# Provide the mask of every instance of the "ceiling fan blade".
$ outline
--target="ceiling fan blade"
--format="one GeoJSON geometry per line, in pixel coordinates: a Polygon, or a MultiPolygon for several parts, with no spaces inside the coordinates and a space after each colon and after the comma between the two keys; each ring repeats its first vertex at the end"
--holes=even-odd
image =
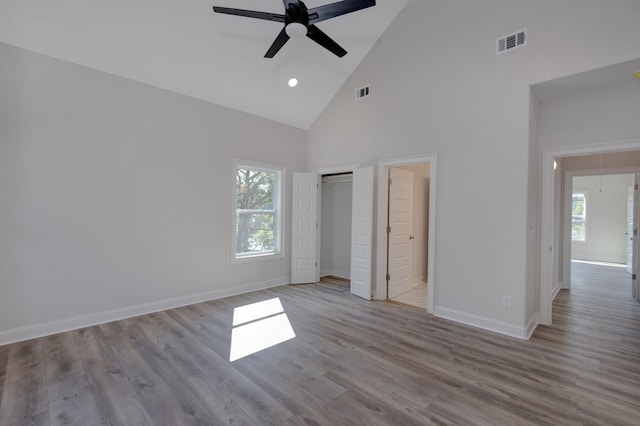
{"type": "Polygon", "coordinates": [[[309,9],[308,10],[310,23],[315,23],[360,10],[377,5],[375,0],[345,0],[309,9]]]}
{"type": "Polygon", "coordinates": [[[285,23],[285,19],[284,15],[276,14],[272,13],[255,11],[222,7],[214,6],[213,8],[214,12],[219,13],[232,15],[259,19],[285,23]]]}
{"type": "Polygon", "coordinates": [[[297,0],[283,0],[284,6],[287,11],[289,7],[289,4],[294,4],[297,6],[299,6],[299,1],[297,0]]]}
{"type": "Polygon", "coordinates": [[[309,25],[308,30],[307,36],[311,39],[336,55],[341,58],[347,54],[347,51],[339,45],[332,39],[315,25],[309,25]]]}
{"type": "Polygon", "coordinates": [[[290,38],[287,34],[284,27],[283,28],[267,52],[264,57],[267,58],[273,58],[277,52],[281,49],[290,38]]]}

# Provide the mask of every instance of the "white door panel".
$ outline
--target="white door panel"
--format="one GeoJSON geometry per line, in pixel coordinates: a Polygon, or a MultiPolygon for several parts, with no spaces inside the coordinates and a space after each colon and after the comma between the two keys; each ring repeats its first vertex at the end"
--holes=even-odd
{"type": "Polygon", "coordinates": [[[371,299],[372,256],[373,250],[373,199],[374,171],[372,167],[358,169],[353,172],[352,224],[351,271],[351,293],[367,300],[371,299]]]}
{"type": "Polygon", "coordinates": [[[412,284],[412,253],[413,205],[413,173],[399,168],[390,168],[389,173],[390,183],[389,190],[389,213],[388,252],[388,297],[392,298],[411,290],[412,284]]]}
{"type": "Polygon", "coordinates": [[[292,263],[291,284],[311,283],[316,281],[317,259],[317,209],[318,175],[314,173],[293,173],[292,221],[292,263]]]}
{"type": "Polygon", "coordinates": [[[634,177],[633,204],[633,229],[631,237],[632,237],[632,296],[640,300],[640,288],[638,288],[638,282],[637,278],[640,255],[640,239],[638,235],[638,228],[640,221],[640,205],[638,186],[640,179],[640,174],[636,173],[634,177]]]}
{"type": "Polygon", "coordinates": [[[627,224],[625,236],[626,236],[626,269],[627,273],[632,274],[633,254],[633,247],[634,211],[634,191],[633,187],[628,188],[627,213],[627,224]]]}

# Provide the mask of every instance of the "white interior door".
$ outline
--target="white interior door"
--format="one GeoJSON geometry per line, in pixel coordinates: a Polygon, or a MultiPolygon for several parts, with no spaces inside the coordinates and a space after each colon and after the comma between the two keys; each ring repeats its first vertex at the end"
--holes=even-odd
{"type": "Polygon", "coordinates": [[[634,191],[633,187],[628,187],[627,214],[627,223],[625,235],[626,237],[626,269],[627,273],[632,274],[633,254],[633,247],[634,211],[634,191]]]}
{"type": "Polygon", "coordinates": [[[640,300],[640,290],[638,287],[638,282],[637,277],[640,254],[640,238],[638,238],[638,225],[640,222],[640,205],[638,186],[640,179],[640,174],[636,173],[634,177],[633,198],[633,223],[632,240],[632,296],[640,300]]]}
{"type": "Polygon", "coordinates": [[[409,291],[412,286],[412,257],[413,249],[412,245],[413,239],[412,233],[413,225],[413,173],[399,168],[390,168],[389,173],[389,219],[387,231],[388,237],[388,298],[392,298],[409,291]]]}
{"type": "Polygon", "coordinates": [[[293,173],[292,219],[292,260],[291,283],[295,284],[316,282],[317,271],[317,225],[318,175],[314,173],[293,173]]]}
{"type": "Polygon", "coordinates": [[[351,263],[351,293],[370,301],[372,292],[371,280],[372,274],[373,232],[373,221],[374,171],[372,166],[359,169],[353,171],[352,224],[351,263]]]}

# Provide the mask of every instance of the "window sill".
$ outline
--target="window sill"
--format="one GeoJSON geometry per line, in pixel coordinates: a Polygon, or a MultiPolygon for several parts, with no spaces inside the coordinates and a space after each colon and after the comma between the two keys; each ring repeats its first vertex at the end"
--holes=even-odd
{"type": "Polygon", "coordinates": [[[241,264],[257,262],[273,260],[282,259],[285,257],[283,253],[270,253],[266,254],[259,254],[240,257],[234,257],[230,260],[232,264],[241,264]]]}

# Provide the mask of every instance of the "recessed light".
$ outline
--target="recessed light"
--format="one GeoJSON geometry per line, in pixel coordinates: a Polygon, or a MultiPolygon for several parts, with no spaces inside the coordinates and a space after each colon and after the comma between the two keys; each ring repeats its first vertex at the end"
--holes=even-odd
{"type": "Polygon", "coordinates": [[[294,77],[291,77],[288,82],[288,86],[292,88],[297,86],[298,84],[298,79],[294,77]]]}

